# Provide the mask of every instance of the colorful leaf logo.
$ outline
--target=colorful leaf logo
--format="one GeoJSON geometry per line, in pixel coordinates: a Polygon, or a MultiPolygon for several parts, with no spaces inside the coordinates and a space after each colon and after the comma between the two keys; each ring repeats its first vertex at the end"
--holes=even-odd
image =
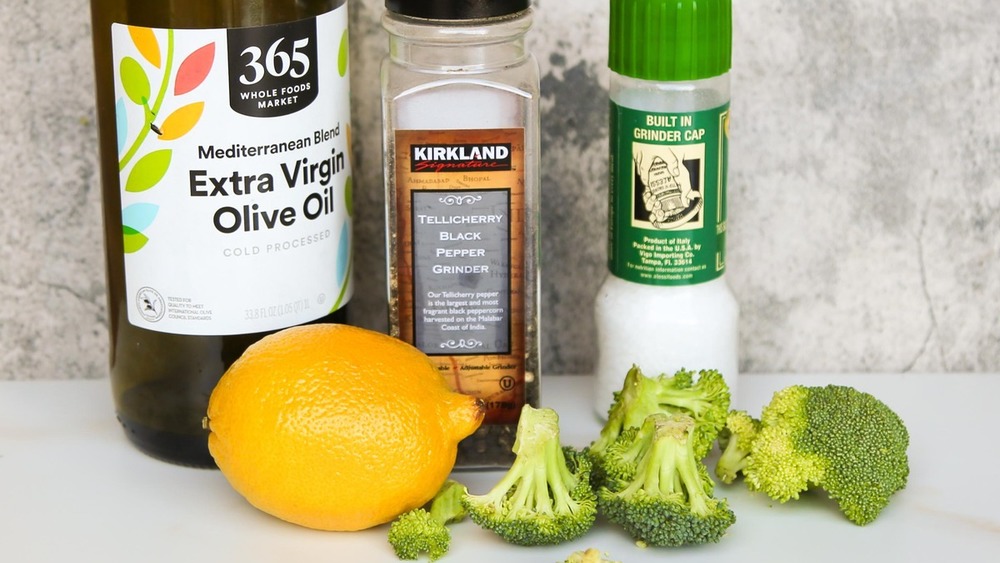
{"type": "Polygon", "coordinates": [[[151,89],[150,88],[150,83],[145,71],[137,60],[131,57],[124,57],[120,65],[120,73],[122,85],[128,98],[135,104],[145,107],[149,101],[151,89]]]}
{"type": "Polygon", "coordinates": [[[137,233],[144,231],[152,224],[159,209],[158,205],[147,203],[137,203],[125,207],[122,211],[122,223],[137,233]]]}
{"type": "Polygon", "coordinates": [[[165,119],[160,127],[161,132],[159,138],[164,141],[177,139],[189,132],[196,124],[202,115],[204,107],[204,102],[196,102],[182,107],[174,111],[165,119]]]}
{"type": "MultiPolygon", "coordinates": [[[[124,191],[132,193],[146,192],[164,180],[171,164],[172,149],[154,150],[140,157],[151,132],[157,135],[156,140],[168,141],[175,140],[189,133],[201,119],[205,106],[205,101],[193,102],[178,108],[162,118],[160,111],[166,102],[170,108],[169,84],[173,83],[173,96],[179,96],[192,91],[204,83],[213,67],[216,51],[215,43],[206,44],[187,55],[179,65],[175,66],[174,29],[165,29],[165,43],[161,46],[154,29],[129,26],[128,32],[139,53],[139,57],[125,56],[119,64],[119,80],[125,96],[116,101],[116,114],[120,153],[125,150],[119,161],[119,170],[128,177],[124,179],[124,191]],[[143,110],[143,121],[131,133],[136,136],[126,150],[129,128],[126,98],[143,110]],[[156,93],[152,93],[151,78],[156,84],[156,93]]],[[[134,253],[143,248],[149,240],[144,231],[154,222],[160,206],[150,203],[134,203],[121,209],[124,253],[134,253]]]]}
{"type": "Polygon", "coordinates": [[[215,44],[209,43],[196,50],[186,57],[179,67],[175,79],[174,95],[179,96],[191,91],[197,87],[206,79],[214,62],[215,44]]]}
{"type": "Polygon", "coordinates": [[[338,71],[341,77],[346,76],[349,60],[349,39],[348,32],[346,29],[342,35],[339,47],[338,58],[338,71]]]}
{"type": "Polygon", "coordinates": [[[337,277],[343,285],[347,285],[347,279],[349,260],[351,253],[351,235],[349,222],[345,221],[340,232],[340,239],[338,244],[336,272],[337,277]]]}
{"type": "Polygon", "coordinates": [[[123,237],[124,253],[133,253],[141,249],[150,240],[142,232],[152,224],[159,209],[157,205],[145,203],[138,203],[125,207],[122,212],[123,237]]]}
{"type": "Polygon", "coordinates": [[[134,193],[144,191],[153,187],[164,177],[170,164],[172,151],[167,149],[150,152],[138,160],[130,172],[126,182],[125,191],[134,193]]]}
{"type": "Polygon", "coordinates": [[[349,225],[346,221],[342,227],[338,248],[338,254],[336,270],[338,279],[341,281],[341,286],[340,293],[330,309],[331,313],[339,309],[345,298],[349,284],[353,262],[351,250],[351,233],[349,225]]]}
{"type": "Polygon", "coordinates": [[[128,26],[128,30],[133,42],[142,56],[156,68],[160,68],[161,62],[161,56],[159,44],[151,28],[128,26]]]}
{"type": "Polygon", "coordinates": [[[123,238],[124,254],[133,253],[139,251],[150,239],[141,233],[135,231],[126,226],[123,226],[123,238]]]}

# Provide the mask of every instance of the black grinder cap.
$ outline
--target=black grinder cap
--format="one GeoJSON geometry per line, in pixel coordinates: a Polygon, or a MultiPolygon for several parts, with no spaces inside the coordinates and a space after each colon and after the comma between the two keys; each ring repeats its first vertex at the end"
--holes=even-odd
{"type": "Polygon", "coordinates": [[[507,16],[526,10],[530,7],[530,0],[385,0],[385,6],[388,11],[399,15],[423,19],[442,20],[474,20],[507,16]]]}

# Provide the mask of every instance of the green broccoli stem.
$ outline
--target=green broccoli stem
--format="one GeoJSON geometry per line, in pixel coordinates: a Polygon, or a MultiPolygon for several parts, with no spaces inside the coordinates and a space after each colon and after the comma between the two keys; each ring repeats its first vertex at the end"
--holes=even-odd
{"type": "Polygon", "coordinates": [[[609,413],[608,422],[603,427],[599,436],[590,447],[591,451],[601,454],[620,436],[621,432],[630,427],[640,427],[648,415],[660,410],[655,389],[659,384],[655,380],[645,377],[637,366],[633,366],[626,375],[622,389],[619,393],[609,413]]]}
{"type": "Polygon", "coordinates": [[[575,513],[580,505],[572,498],[571,491],[577,484],[577,478],[570,472],[565,457],[565,453],[557,440],[547,445],[545,466],[547,471],[546,478],[550,497],[555,507],[556,512],[563,513],[575,513]]]}
{"type": "MultiPolygon", "coordinates": [[[[517,492],[519,497],[523,497],[527,495],[526,488],[518,485],[523,481],[526,473],[525,468],[528,464],[522,456],[517,456],[509,469],[501,479],[483,498],[483,502],[492,505],[498,512],[502,510],[504,501],[509,493],[515,486],[518,486],[517,492]]],[[[523,506],[526,501],[522,498],[518,502],[517,506],[523,506]]]]}
{"type": "Polygon", "coordinates": [[[706,397],[704,391],[696,388],[691,388],[687,389],[661,389],[657,396],[657,401],[661,409],[665,408],[671,412],[682,410],[691,415],[697,417],[702,415],[712,407],[711,397],[706,397]],[[663,407],[668,404],[669,408],[663,407]]]}
{"type": "Polygon", "coordinates": [[[749,457],[749,451],[738,446],[739,439],[734,435],[723,450],[717,462],[716,469],[717,476],[725,483],[732,483],[736,478],[738,474],[743,472],[746,468],[749,457]]]}
{"type": "Polygon", "coordinates": [[[637,477],[619,494],[624,497],[630,497],[641,489],[651,496],[662,498],[676,496],[686,499],[694,514],[704,517],[710,515],[709,498],[704,488],[691,438],[694,420],[687,417],[683,419],[655,417],[651,449],[640,461],[637,471],[637,477]]]}
{"type": "Polygon", "coordinates": [[[549,494],[549,485],[547,481],[547,469],[543,463],[537,461],[531,465],[530,478],[530,482],[522,488],[530,492],[528,498],[530,502],[528,508],[539,514],[553,514],[552,500],[549,494]]]}

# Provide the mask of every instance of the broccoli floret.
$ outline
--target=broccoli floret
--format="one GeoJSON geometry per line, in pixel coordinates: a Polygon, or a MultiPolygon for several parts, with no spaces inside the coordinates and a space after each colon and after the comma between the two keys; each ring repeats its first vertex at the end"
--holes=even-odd
{"type": "MultiPolygon", "coordinates": [[[[627,481],[609,481],[598,489],[599,509],[609,520],[620,525],[641,544],[659,546],[675,546],[718,542],[736,519],[725,499],[716,499],[712,494],[714,486],[707,469],[694,452],[693,435],[696,425],[693,418],[685,414],[672,414],[654,413],[645,420],[634,441],[646,443],[638,460],[633,478],[627,481]]],[[[609,456],[614,456],[615,448],[609,448],[609,456]]]]}
{"type": "Polygon", "coordinates": [[[489,493],[482,495],[464,494],[462,501],[471,519],[485,529],[493,531],[509,543],[528,546],[562,543],[581,536],[591,528],[596,518],[596,496],[590,484],[591,463],[585,456],[560,445],[558,415],[552,409],[542,408],[536,409],[527,404],[522,410],[517,427],[513,450],[515,458],[509,470],[489,493]]]}
{"type": "Polygon", "coordinates": [[[606,559],[606,554],[603,554],[598,550],[594,548],[589,548],[585,550],[573,552],[563,563],[620,563],[622,562],[606,559]]]}
{"type": "Polygon", "coordinates": [[[715,474],[724,484],[731,484],[745,468],[752,444],[760,429],[761,423],[746,412],[741,410],[732,410],[727,417],[726,425],[720,432],[718,438],[721,454],[716,465],[715,474]]]}
{"type": "Polygon", "coordinates": [[[450,532],[445,525],[463,520],[466,513],[460,499],[466,492],[465,486],[453,480],[448,480],[427,506],[409,511],[401,515],[389,526],[388,539],[398,557],[405,560],[416,560],[422,554],[426,553],[431,561],[437,560],[447,552],[450,546],[450,532]]]}
{"type": "Polygon", "coordinates": [[[627,428],[641,426],[646,417],[657,412],[689,415],[695,420],[694,449],[698,458],[702,459],[709,453],[719,432],[723,428],[730,405],[730,391],[722,375],[714,370],[701,370],[695,383],[693,372],[681,369],[672,376],[662,375],[655,378],[646,377],[637,366],[633,366],[626,375],[622,389],[614,394],[614,399],[609,411],[608,419],[599,436],[587,450],[598,467],[598,477],[603,478],[602,458],[607,450],[627,428]]]}
{"type": "Polygon", "coordinates": [[[909,472],[907,453],[909,438],[907,429],[898,415],[876,397],[847,386],[808,387],[797,385],[778,391],[762,412],[760,430],[752,445],[744,470],[745,482],[750,490],[761,491],[780,503],[799,498],[799,493],[813,487],[823,488],[848,519],[860,526],[872,522],[889,503],[891,495],[905,487],[909,472]]]}
{"type": "Polygon", "coordinates": [[[426,553],[431,561],[437,560],[447,552],[450,546],[450,532],[443,523],[433,518],[429,512],[423,508],[417,508],[403,514],[393,521],[389,528],[388,539],[399,559],[408,560],[417,560],[421,554],[426,553]]]}

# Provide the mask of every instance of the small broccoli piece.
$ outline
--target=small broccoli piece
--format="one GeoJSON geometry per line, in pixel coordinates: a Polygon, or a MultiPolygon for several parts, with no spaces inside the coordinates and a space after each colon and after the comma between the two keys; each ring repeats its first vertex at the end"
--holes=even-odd
{"type": "Polygon", "coordinates": [[[433,518],[429,512],[423,508],[417,508],[403,514],[393,521],[389,528],[388,539],[398,558],[405,560],[417,560],[421,554],[426,553],[431,561],[435,561],[447,553],[450,546],[450,532],[443,523],[433,518]]]}
{"type": "Polygon", "coordinates": [[[409,511],[401,515],[389,526],[388,539],[398,558],[406,560],[416,560],[421,554],[426,553],[431,561],[437,560],[447,552],[450,546],[450,532],[446,525],[463,519],[466,513],[460,501],[466,490],[465,486],[453,480],[448,480],[427,506],[409,511]]]}
{"type": "Polygon", "coordinates": [[[462,501],[471,519],[485,529],[493,531],[509,543],[527,546],[563,543],[583,535],[591,528],[596,518],[596,496],[590,484],[591,463],[585,456],[560,445],[558,415],[552,409],[542,408],[536,409],[527,404],[522,410],[517,427],[514,446],[515,459],[508,471],[486,495],[464,495],[462,501]]]}
{"type": "Polygon", "coordinates": [[[813,487],[823,488],[850,521],[862,525],[872,522],[889,503],[891,495],[905,487],[909,472],[907,453],[909,438],[907,429],[898,415],[876,397],[847,386],[808,387],[797,385],[778,391],[762,412],[760,430],[752,445],[744,470],[745,482],[750,490],[761,491],[780,503],[799,498],[799,493],[813,487]]]}
{"type": "Polygon", "coordinates": [[[761,423],[746,412],[741,410],[732,410],[727,417],[726,425],[719,434],[718,438],[721,454],[716,465],[715,474],[724,484],[731,484],[745,468],[752,444],[760,429],[761,423]]]}
{"type": "Polygon", "coordinates": [[[620,563],[622,562],[609,560],[598,550],[594,548],[589,548],[585,550],[573,552],[563,563],[620,563]]]}
{"type": "MultiPolygon", "coordinates": [[[[707,469],[695,453],[693,435],[696,426],[693,418],[685,414],[653,413],[645,421],[634,441],[646,443],[638,460],[633,478],[628,481],[609,481],[598,489],[599,508],[609,520],[620,525],[641,544],[660,546],[677,546],[718,542],[736,519],[725,499],[716,499],[712,494],[714,486],[707,469]]],[[[611,447],[609,455],[614,455],[615,449],[611,447]]]]}

